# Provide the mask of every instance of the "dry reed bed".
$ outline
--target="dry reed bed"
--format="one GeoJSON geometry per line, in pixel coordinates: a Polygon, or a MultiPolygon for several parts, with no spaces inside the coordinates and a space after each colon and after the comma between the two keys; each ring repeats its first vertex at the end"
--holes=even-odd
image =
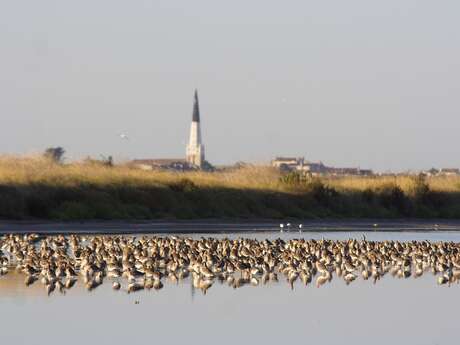
{"type": "MultiPolygon", "coordinates": [[[[280,181],[281,174],[275,169],[265,166],[249,166],[236,170],[210,173],[206,172],[185,172],[181,173],[169,171],[145,171],[124,165],[113,167],[108,167],[96,164],[87,164],[79,162],[62,165],[56,164],[40,157],[21,157],[1,156],[0,161],[0,184],[10,186],[45,185],[60,187],[76,187],[84,185],[105,187],[109,186],[150,187],[158,187],[172,185],[181,181],[186,178],[193,182],[198,187],[210,188],[215,187],[274,191],[281,192],[294,192],[296,191],[280,181]]],[[[405,193],[410,194],[415,186],[414,178],[409,176],[396,176],[354,177],[349,176],[336,178],[321,178],[324,184],[339,191],[348,192],[361,192],[367,190],[373,190],[390,185],[395,185],[402,189],[405,193]]],[[[430,177],[425,180],[431,190],[438,192],[460,192],[460,177],[430,177]]]]}
{"type": "Polygon", "coordinates": [[[263,167],[251,167],[235,171],[214,173],[196,172],[148,171],[132,168],[127,165],[122,165],[111,167],[95,164],[76,163],[61,165],[55,164],[45,159],[37,158],[25,158],[1,157],[0,162],[0,184],[22,186],[40,184],[67,187],[83,185],[90,185],[103,187],[120,185],[146,187],[168,185],[177,183],[186,178],[192,181],[197,187],[219,187],[243,189],[265,189],[276,190],[280,188],[278,180],[279,175],[274,169],[263,167]]]}
{"type": "MultiPolygon", "coordinates": [[[[410,194],[416,186],[415,178],[410,176],[393,176],[357,177],[346,176],[348,177],[344,177],[331,179],[329,178],[324,180],[328,185],[338,190],[351,191],[363,191],[369,189],[376,189],[388,185],[395,185],[402,189],[406,193],[410,194]]],[[[431,191],[442,192],[460,192],[460,177],[448,176],[427,177],[425,180],[431,191]]]]}

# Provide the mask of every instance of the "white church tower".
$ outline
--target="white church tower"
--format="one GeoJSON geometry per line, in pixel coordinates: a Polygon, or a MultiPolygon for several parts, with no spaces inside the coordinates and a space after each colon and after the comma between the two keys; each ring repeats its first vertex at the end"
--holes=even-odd
{"type": "Polygon", "coordinates": [[[186,161],[190,164],[199,168],[202,168],[205,161],[204,152],[204,147],[202,143],[200,124],[200,119],[199,104],[197,90],[195,90],[193,111],[192,120],[190,131],[190,137],[189,142],[186,149],[186,161]]]}

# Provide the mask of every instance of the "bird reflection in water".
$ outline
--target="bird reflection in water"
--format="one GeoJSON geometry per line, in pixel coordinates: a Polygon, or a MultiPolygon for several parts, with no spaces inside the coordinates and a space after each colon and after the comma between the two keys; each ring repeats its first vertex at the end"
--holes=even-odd
{"type": "Polygon", "coordinates": [[[167,237],[101,236],[40,236],[35,234],[21,235],[10,234],[0,237],[0,275],[6,276],[0,280],[0,286],[8,287],[8,280],[16,288],[21,275],[25,286],[41,284],[48,295],[57,292],[64,293],[78,283],[90,291],[103,284],[104,280],[111,281],[113,290],[122,290],[131,293],[141,290],[161,290],[164,286],[163,281],[173,285],[186,280],[190,280],[192,297],[198,289],[204,294],[217,282],[236,289],[245,286],[257,286],[277,282],[279,276],[283,276],[292,290],[297,281],[306,286],[314,281],[317,288],[331,281],[334,275],[349,285],[359,278],[376,283],[387,274],[402,279],[413,277],[417,278],[430,271],[439,285],[458,283],[460,276],[460,243],[416,241],[409,242],[387,241],[376,242],[352,239],[346,241],[302,239],[284,240],[223,239],[207,238],[195,239],[172,236],[167,237]]]}

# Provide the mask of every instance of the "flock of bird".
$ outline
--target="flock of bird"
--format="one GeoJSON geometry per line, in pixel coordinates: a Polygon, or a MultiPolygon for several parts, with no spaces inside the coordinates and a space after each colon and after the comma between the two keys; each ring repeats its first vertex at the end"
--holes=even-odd
{"type": "Polygon", "coordinates": [[[417,241],[408,242],[388,241],[377,242],[352,239],[346,241],[302,239],[284,240],[225,239],[207,238],[196,239],[177,237],[89,236],[69,235],[50,236],[9,234],[0,237],[0,276],[14,270],[25,275],[24,284],[29,285],[39,282],[44,286],[48,295],[55,291],[65,292],[76,284],[83,284],[89,290],[95,289],[106,280],[111,281],[113,289],[131,292],[144,289],[161,289],[165,280],[176,283],[189,278],[194,287],[205,292],[217,281],[236,288],[246,285],[257,285],[284,279],[293,287],[296,280],[306,285],[311,283],[319,287],[332,280],[333,276],[344,280],[348,285],[359,277],[375,283],[387,274],[400,278],[419,277],[429,271],[436,277],[438,284],[451,284],[460,280],[460,243],[417,241]]]}

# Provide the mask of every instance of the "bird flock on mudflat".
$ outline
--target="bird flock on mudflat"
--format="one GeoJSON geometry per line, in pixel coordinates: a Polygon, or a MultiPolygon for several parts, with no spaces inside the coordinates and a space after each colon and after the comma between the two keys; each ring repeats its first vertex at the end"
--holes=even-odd
{"type": "Polygon", "coordinates": [[[173,284],[189,278],[195,288],[205,293],[216,281],[237,289],[248,284],[254,286],[285,279],[293,289],[296,280],[305,285],[311,284],[319,287],[332,280],[333,276],[344,280],[347,285],[359,278],[376,283],[387,274],[399,278],[420,277],[426,272],[433,274],[439,285],[457,283],[460,279],[460,243],[419,241],[406,242],[392,241],[377,242],[353,239],[341,241],[323,239],[259,240],[245,238],[229,239],[203,238],[199,239],[171,236],[164,237],[148,236],[141,237],[127,236],[86,236],[74,235],[42,236],[35,234],[10,234],[0,237],[0,277],[13,270],[24,275],[24,283],[28,286],[37,282],[42,283],[48,295],[56,291],[65,292],[77,284],[83,284],[86,289],[93,290],[106,280],[110,282],[114,290],[123,290],[129,293],[140,290],[163,289],[165,279],[173,284]]]}

